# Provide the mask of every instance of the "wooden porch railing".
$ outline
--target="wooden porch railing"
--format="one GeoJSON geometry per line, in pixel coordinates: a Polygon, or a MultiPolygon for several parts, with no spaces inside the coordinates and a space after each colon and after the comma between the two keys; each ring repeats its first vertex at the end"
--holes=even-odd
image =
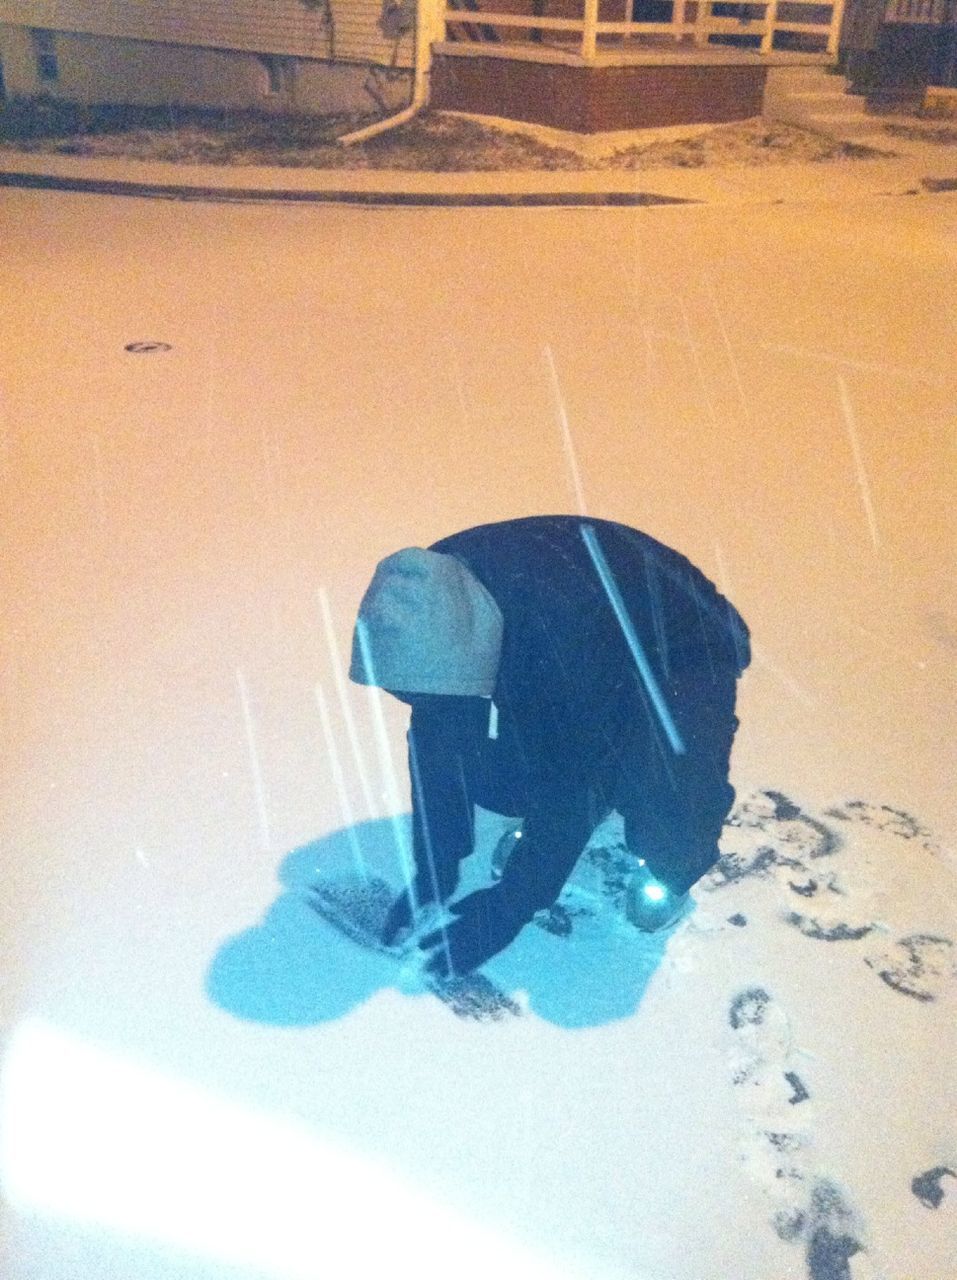
{"type": "MultiPolygon", "coordinates": [[[[484,28],[497,34],[497,40],[513,48],[517,45],[541,46],[547,33],[565,36],[558,47],[578,55],[584,63],[595,63],[599,53],[629,47],[629,42],[648,36],[671,37],[676,44],[689,42],[699,47],[708,45],[711,35],[745,34],[761,38],[756,50],[765,55],[773,52],[775,35],[783,31],[823,37],[827,54],[836,55],[845,0],[745,0],[734,5],[739,15],[731,17],[714,13],[715,8],[727,8],[732,0],[673,0],[672,19],[666,22],[600,20],[599,0],[583,0],[581,17],[551,17],[542,13],[543,4],[533,0],[531,13],[494,12],[482,7],[479,16],[470,4],[467,15],[461,8],[447,7],[441,16],[446,41],[456,39],[456,28],[475,25],[478,18],[484,28]],[[793,12],[807,8],[809,20],[815,16],[811,11],[830,10],[828,21],[794,21],[793,12]],[[781,20],[780,9],[792,12],[789,20],[781,20]],[[508,40],[512,32],[525,33],[517,40],[508,40]],[[608,39],[618,37],[613,46],[608,39]]],[[[947,0],[896,0],[902,4],[941,4],[947,0]]],[[[624,13],[630,12],[631,0],[623,0],[624,13]]]]}

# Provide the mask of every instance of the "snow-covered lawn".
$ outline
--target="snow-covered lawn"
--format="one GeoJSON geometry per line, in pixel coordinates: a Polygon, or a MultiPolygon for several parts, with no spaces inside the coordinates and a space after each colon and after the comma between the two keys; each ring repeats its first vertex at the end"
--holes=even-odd
{"type": "Polygon", "coordinates": [[[336,117],[278,117],[248,112],[218,112],[173,108],[74,108],[66,104],[0,104],[0,143],[33,152],[194,164],[263,165],[328,169],[385,169],[444,172],[449,171],[639,169],[653,166],[760,165],[772,163],[813,163],[874,157],[887,153],[789,124],[758,119],[737,123],[638,130],[594,139],[530,125],[471,118],[454,113],[426,110],[409,122],[368,141],[343,148],[333,139],[369,121],[336,117]]]}

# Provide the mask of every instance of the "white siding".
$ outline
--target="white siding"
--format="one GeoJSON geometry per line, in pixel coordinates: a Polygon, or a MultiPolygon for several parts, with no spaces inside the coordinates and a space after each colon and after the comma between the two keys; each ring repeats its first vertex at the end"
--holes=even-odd
{"type": "Polygon", "coordinates": [[[273,112],[336,113],[368,113],[383,109],[395,110],[407,103],[411,90],[411,72],[384,73],[364,63],[284,57],[278,90],[271,82],[260,55],[248,52],[59,32],[54,36],[57,70],[56,80],[41,80],[29,29],[0,23],[0,50],[7,95],[30,97],[43,91],[72,102],[234,108],[273,112]]]}
{"type": "MultiPolygon", "coordinates": [[[[306,7],[302,0],[185,0],[0,0],[0,22],[60,31],[215,48],[319,58],[330,57],[329,33],[323,23],[321,12],[306,7]]],[[[331,0],[335,34],[334,56],[339,59],[389,64],[393,61],[394,43],[385,39],[377,26],[382,0],[331,0]]],[[[406,35],[400,43],[397,66],[411,66],[413,50],[412,36],[406,35]]]]}

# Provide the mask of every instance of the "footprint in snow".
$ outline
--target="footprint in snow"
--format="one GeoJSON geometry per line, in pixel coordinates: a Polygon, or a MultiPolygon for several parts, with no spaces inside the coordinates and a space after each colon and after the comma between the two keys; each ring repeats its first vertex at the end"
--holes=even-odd
{"type": "MultiPolygon", "coordinates": [[[[957,946],[952,938],[926,933],[912,933],[893,941],[885,940],[891,929],[874,915],[876,903],[860,893],[851,894],[839,876],[842,859],[832,857],[843,850],[846,839],[833,827],[812,817],[782,793],[770,790],[753,794],[738,807],[727,824],[722,843],[726,851],[703,885],[711,893],[739,882],[755,878],[774,882],[788,904],[781,918],[809,940],[845,945],[871,939],[863,960],[891,990],[925,1004],[938,999],[948,981],[957,975],[957,946]]],[[[902,809],[854,800],[825,812],[828,819],[849,826],[857,824],[886,834],[890,839],[915,842],[933,857],[942,853],[927,829],[913,816],[902,809]]]]}
{"type": "Polygon", "coordinates": [[[928,934],[914,934],[902,938],[882,951],[865,958],[865,963],[893,990],[922,1003],[934,1002],[952,978],[957,977],[957,953],[952,939],[928,934]]]}
{"type": "MultiPolygon", "coordinates": [[[[851,1280],[850,1259],[863,1253],[860,1225],[848,1200],[835,1183],[818,1171],[812,1128],[813,1106],[810,1089],[795,1066],[792,1030],[786,1012],[765,987],[755,985],[736,993],[727,1011],[730,1032],[729,1069],[746,1125],[738,1150],[747,1175],[760,1185],[773,1205],[772,1225],[781,1240],[804,1244],[808,1280],[851,1280]]],[[[864,1272],[858,1267],[853,1280],[864,1272]]]]}
{"type": "Polygon", "coordinates": [[[736,808],[722,835],[722,858],[702,884],[706,892],[714,892],[754,879],[772,882],[792,909],[783,918],[811,936],[829,940],[864,936],[876,927],[870,920],[848,922],[849,898],[839,878],[840,861],[833,858],[844,846],[837,830],[803,811],[798,805],[782,793],[770,790],[752,794],[736,808]]]}
{"type": "Polygon", "coordinates": [[[957,1180],[957,1170],[946,1166],[937,1166],[923,1172],[912,1179],[911,1186],[912,1192],[925,1207],[933,1209],[938,1209],[945,1199],[945,1178],[957,1180]]]}

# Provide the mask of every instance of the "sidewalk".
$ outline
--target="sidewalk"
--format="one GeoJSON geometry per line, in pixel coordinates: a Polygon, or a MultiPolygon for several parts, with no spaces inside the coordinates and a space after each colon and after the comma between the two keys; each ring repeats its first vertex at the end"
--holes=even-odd
{"type": "Polygon", "coordinates": [[[900,141],[888,136],[885,146],[898,154],[888,158],[839,160],[817,163],[689,168],[581,171],[414,172],[391,170],[325,170],[275,167],[194,165],[34,154],[0,147],[0,186],[44,188],[179,199],[234,201],[273,200],[320,203],[489,206],[584,205],[632,205],[689,202],[729,205],[840,200],[878,195],[905,195],[957,190],[957,147],[900,141]]]}

